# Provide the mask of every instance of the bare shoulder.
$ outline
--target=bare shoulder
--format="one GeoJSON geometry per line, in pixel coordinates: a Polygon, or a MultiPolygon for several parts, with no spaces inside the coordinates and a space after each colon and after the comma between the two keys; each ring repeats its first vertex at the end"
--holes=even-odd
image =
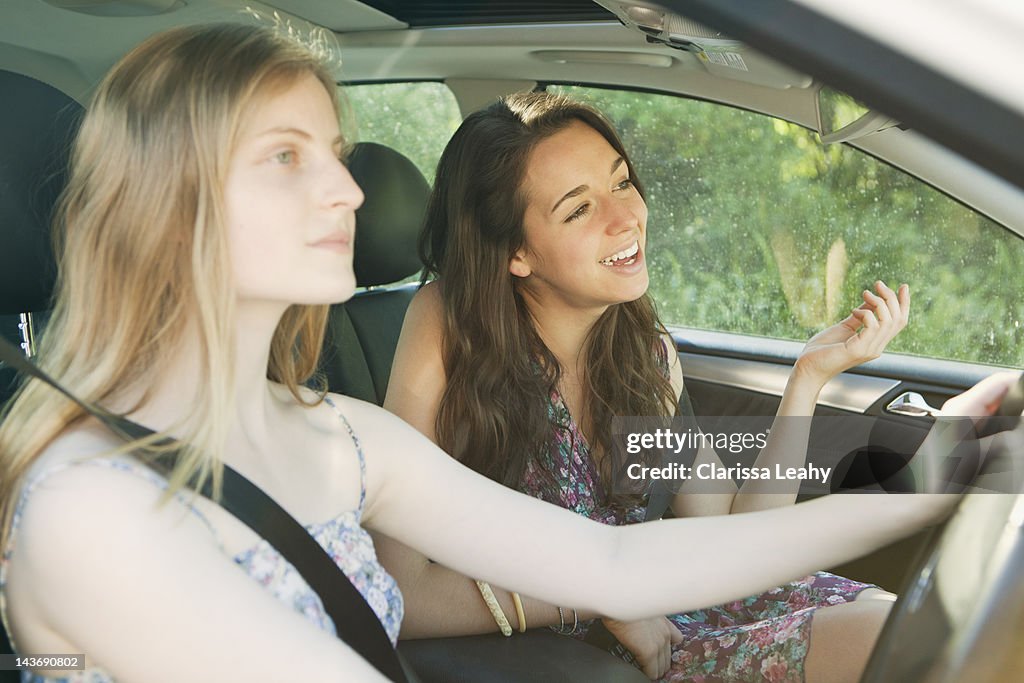
{"type": "Polygon", "coordinates": [[[50,442],[33,464],[29,473],[45,471],[78,461],[87,460],[107,453],[118,447],[123,441],[97,420],[90,417],[65,430],[50,442]]]}
{"type": "Polygon", "coordinates": [[[405,419],[375,404],[338,394],[328,394],[331,400],[343,414],[351,426],[359,442],[366,466],[367,502],[365,518],[373,516],[373,510],[381,492],[390,484],[407,476],[410,463],[430,455],[446,457],[432,442],[405,419]]]}
{"type": "Polygon", "coordinates": [[[431,439],[434,439],[434,422],[440,401],[446,385],[446,375],[442,356],[443,328],[444,316],[440,282],[434,281],[421,288],[414,297],[406,314],[392,366],[384,407],[397,415],[431,439]]]}
{"type": "Polygon", "coordinates": [[[362,443],[388,443],[392,435],[396,435],[394,430],[399,430],[398,435],[410,427],[401,419],[391,412],[376,404],[341,394],[335,393],[328,393],[327,398],[347,420],[362,443]]]}
{"type": "Polygon", "coordinates": [[[414,296],[410,306],[417,306],[418,309],[425,311],[432,311],[440,313],[442,306],[442,282],[435,280],[427,283],[421,287],[414,296]]]}
{"type": "MultiPolygon", "coordinates": [[[[145,466],[141,464],[128,464],[126,458],[101,456],[77,457],[62,451],[54,455],[36,478],[30,481],[32,488],[21,511],[17,558],[36,564],[42,564],[65,557],[75,557],[79,551],[87,551],[99,541],[107,542],[114,535],[134,534],[146,530],[156,530],[189,519],[185,505],[173,499],[165,505],[158,505],[164,489],[155,483],[160,475],[140,476],[145,466]],[[35,543],[32,539],[46,538],[46,543],[35,543]],[[126,464],[121,467],[113,466],[119,462],[126,464]]],[[[216,547],[215,541],[203,525],[197,523],[196,528],[204,533],[198,537],[216,547]]],[[[137,536],[141,549],[148,541],[147,536],[137,536]]]]}
{"type": "MultiPolygon", "coordinates": [[[[30,469],[24,485],[31,487],[21,512],[19,534],[26,542],[20,542],[17,557],[24,561],[43,563],[60,558],[62,551],[72,553],[89,547],[109,531],[129,532],[166,524],[181,517],[187,509],[179,502],[158,506],[164,488],[155,484],[161,479],[154,473],[149,477],[145,466],[126,455],[111,456],[110,452],[123,442],[95,421],[75,427],[58,436],[42,453],[30,469]],[[47,538],[47,543],[30,542],[34,538],[47,538]],[[96,531],[95,536],[82,530],[96,531]]],[[[213,544],[213,538],[205,532],[201,537],[213,544]]],[[[143,545],[147,539],[138,538],[143,545]]]]}
{"type": "MultiPolygon", "coordinates": [[[[120,442],[98,425],[83,424],[64,433],[48,446],[30,470],[24,485],[29,486],[12,539],[7,591],[10,611],[14,616],[19,643],[30,648],[42,634],[65,631],[59,627],[70,612],[88,611],[89,595],[116,594],[124,571],[136,564],[138,557],[166,556],[175,549],[183,559],[197,552],[219,552],[216,541],[208,529],[177,500],[158,506],[163,489],[132,469],[145,466],[127,464],[127,457],[105,456],[120,442]],[[120,461],[124,467],[111,466],[120,461]]],[[[171,580],[174,564],[156,564],[150,577],[159,586],[161,566],[171,580]]]]}
{"type": "Polygon", "coordinates": [[[414,296],[407,310],[403,326],[403,335],[412,332],[418,336],[431,333],[440,334],[442,329],[443,315],[442,284],[438,281],[432,281],[420,288],[414,296]]]}
{"type": "Polygon", "coordinates": [[[677,400],[681,397],[684,387],[684,381],[682,367],[676,345],[674,340],[670,333],[666,333],[662,335],[662,340],[666,350],[670,373],[670,380],[672,388],[677,400]]]}

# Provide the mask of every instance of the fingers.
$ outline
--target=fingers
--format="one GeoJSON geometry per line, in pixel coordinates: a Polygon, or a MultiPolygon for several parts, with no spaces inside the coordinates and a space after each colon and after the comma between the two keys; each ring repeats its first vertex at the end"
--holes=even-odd
{"type": "Polygon", "coordinates": [[[664,660],[665,658],[664,649],[663,649],[646,661],[641,660],[642,667],[641,669],[645,676],[653,680],[659,679],[668,670],[664,660]]]}
{"type": "Polygon", "coordinates": [[[892,314],[888,298],[889,294],[895,301],[895,294],[886,286],[878,280],[875,285],[881,295],[876,295],[868,290],[863,290],[862,297],[865,302],[877,316],[879,321],[883,324],[890,322],[892,319],[892,314]]]}
{"type": "Polygon", "coordinates": [[[671,658],[674,644],[682,641],[682,634],[671,621],[665,618],[662,623],[667,635],[665,646],[661,649],[662,655],[659,662],[659,670],[658,678],[660,678],[668,672],[671,666],[671,658]]]}
{"type": "Polygon", "coordinates": [[[876,310],[881,321],[892,321],[898,325],[900,330],[905,326],[909,315],[910,299],[909,286],[904,283],[900,285],[897,292],[888,287],[883,281],[879,280],[875,282],[876,295],[867,290],[862,295],[866,303],[876,310]]]}
{"type": "MultiPolygon", "coordinates": [[[[851,313],[851,315],[839,322],[840,325],[849,329],[854,334],[859,330],[862,325],[862,323],[859,318],[851,313]]],[[[859,308],[853,309],[855,311],[860,309],[859,308]]]]}
{"type": "Polygon", "coordinates": [[[909,287],[902,283],[896,292],[880,280],[875,282],[876,294],[866,290],[861,294],[865,303],[852,311],[852,315],[862,326],[856,337],[851,339],[849,343],[861,347],[860,353],[867,357],[878,357],[889,341],[905,327],[909,316],[910,296],[909,287]]]}
{"type": "Polygon", "coordinates": [[[645,654],[636,653],[641,669],[646,676],[653,680],[659,679],[665,675],[671,666],[672,646],[674,642],[681,642],[682,635],[672,622],[665,618],[648,622],[650,642],[650,647],[645,654]]]}
{"type": "Polygon", "coordinates": [[[899,286],[897,296],[900,310],[902,315],[902,319],[904,326],[908,322],[910,309],[911,299],[909,285],[904,283],[899,286]]]}
{"type": "Polygon", "coordinates": [[[661,648],[658,655],[657,670],[654,676],[650,677],[654,680],[660,679],[668,670],[669,667],[671,650],[669,646],[661,648]]]}
{"type": "Polygon", "coordinates": [[[947,416],[970,416],[974,417],[992,415],[998,407],[1002,399],[1013,385],[1019,379],[1019,373],[1013,372],[999,372],[985,378],[964,392],[946,401],[942,407],[941,414],[947,416]]]}
{"type": "Polygon", "coordinates": [[[897,292],[889,288],[883,281],[880,280],[875,283],[876,290],[883,299],[887,308],[891,320],[901,329],[905,326],[907,315],[909,312],[909,287],[905,283],[900,285],[897,292]]]}
{"type": "Polygon", "coordinates": [[[857,320],[864,329],[871,331],[876,331],[879,327],[879,322],[874,313],[870,310],[862,308],[856,308],[851,312],[851,316],[857,320]]]}

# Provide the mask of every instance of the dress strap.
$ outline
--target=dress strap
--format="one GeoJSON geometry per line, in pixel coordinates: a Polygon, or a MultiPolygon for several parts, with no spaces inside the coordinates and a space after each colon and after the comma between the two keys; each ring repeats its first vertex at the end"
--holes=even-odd
{"type": "Polygon", "coordinates": [[[324,401],[333,409],[344,425],[349,435],[353,442],[357,456],[360,470],[360,496],[357,514],[357,518],[361,521],[365,500],[367,487],[366,484],[366,466],[364,456],[359,439],[345,416],[329,395],[325,396],[324,401]]]}
{"type": "Polygon", "coordinates": [[[675,349],[669,347],[669,342],[663,335],[656,347],[656,357],[658,362],[659,368],[666,377],[670,377],[672,364],[671,359],[675,349]]]}

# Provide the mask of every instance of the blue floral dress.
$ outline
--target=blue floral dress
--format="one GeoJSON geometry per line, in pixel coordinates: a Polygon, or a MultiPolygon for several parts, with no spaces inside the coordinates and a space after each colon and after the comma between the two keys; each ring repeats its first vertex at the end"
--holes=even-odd
{"type": "MultiPolygon", "coordinates": [[[[360,525],[366,495],[366,473],[364,456],[358,439],[347,420],[330,398],[325,400],[337,412],[354,443],[360,466],[360,506],[323,522],[306,525],[307,530],[330,555],[367,601],[382,623],[393,644],[397,642],[403,611],[403,599],[395,581],[378,562],[370,536],[360,525]]],[[[292,609],[300,613],[321,629],[335,635],[335,627],[317,595],[290,563],[264,540],[231,558],[242,570],[292,609]]],[[[25,504],[33,491],[50,474],[70,466],[96,466],[109,467],[134,474],[163,490],[169,485],[166,479],[148,467],[130,458],[94,458],[88,460],[60,464],[32,475],[22,488],[13,518],[8,544],[0,561],[0,615],[9,634],[5,592],[7,567],[16,545],[16,534],[25,504]]],[[[115,679],[108,673],[90,663],[86,652],[86,670],[69,672],[62,677],[45,677],[23,670],[21,683],[112,683],[115,679]]],[[[179,491],[175,497],[205,523],[216,537],[216,532],[203,513],[190,503],[190,491],[179,491]]]]}
{"type": "MultiPolygon", "coordinates": [[[[661,681],[668,683],[710,683],[746,681],[762,683],[796,683],[804,680],[804,665],[809,643],[812,617],[817,608],[853,601],[861,591],[872,586],[823,572],[819,572],[764,593],[722,605],[667,617],[683,634],[684,640],[673,647],[671,668],[661,681]]],[[[549,448],[527,462],[519,487],[520,491],[606,524],[619,525],[643,522],[645,509],[639,506],[623,511],[603,505],[605,488],[587,442],[573,420],[559,393],[555,391],[551,395],[548,408],[555,434],[549,448]]],[[[574,635],[583,639],[591,622],[584,622],[574,635]]]]}

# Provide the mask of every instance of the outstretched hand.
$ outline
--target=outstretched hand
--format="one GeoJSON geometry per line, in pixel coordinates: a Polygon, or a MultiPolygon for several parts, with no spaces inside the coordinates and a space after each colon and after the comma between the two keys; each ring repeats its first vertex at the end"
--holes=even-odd
{"type": "Polygon", "coordinates": [[[864,303],[854,309],[847,318],[817,334],[808,341],[797,361],[797,368],[805,375],[816,379],[823,384],[840,373],[862,363],[879,357],[887,345],[907,324],[910,306],[910,292],[907,284],[900,285],[896,293],[881,281],[875,281],[876,295],[865,289],[862,295],[864,303]]]}

